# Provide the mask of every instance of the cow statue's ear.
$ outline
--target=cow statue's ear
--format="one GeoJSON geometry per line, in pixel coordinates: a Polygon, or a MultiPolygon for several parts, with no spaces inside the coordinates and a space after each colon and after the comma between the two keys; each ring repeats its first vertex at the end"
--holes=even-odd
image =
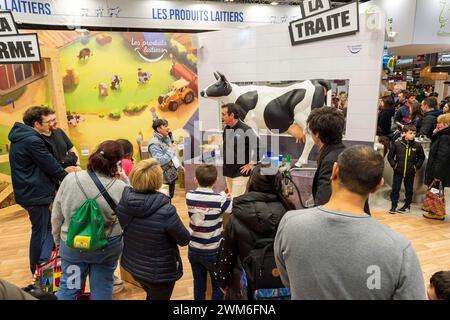
{"type": "Polygon", "coordinates": [[[221,73],[218,71],[217,70],[218,75],[219,75],[221,80],[225,82],[227,82],[227,80],[225,76],[221,73]]]}
{"type": "Polygon", "coordinates": [[[220,76],[219,76],[218,72],[215,72],[213,73],[216,80],[219,80],[220,76]]]}

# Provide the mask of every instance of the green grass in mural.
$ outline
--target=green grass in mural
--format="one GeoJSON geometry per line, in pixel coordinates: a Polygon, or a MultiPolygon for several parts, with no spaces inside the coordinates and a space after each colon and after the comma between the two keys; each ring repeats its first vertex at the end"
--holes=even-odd
{"type": "Polygon", "coordinates": [[[8,135],[10,131],[11,128],[1,125],[0,126],[0,154],[6,154],[6,148],[5,144],[9,144],[8,135]]]}
{"type": "Polygon", "coordinates": [[[89,113],[101,113],[105,114],[118,109],[123,110],[129,103],[146,104],[157,99],[159,95],[167,93],[168,87],[177,79],[169,75],[172,63],[170,59],[164,59],[155,63],[150,63],[143,60],[136,52],[132,51],[127,42],[122,38],[121,33],[110,33],[112,37],[112,42],[103,46],[96,43],[95,36],[91,37],[89,43],[83,45],[79,41],[61,50],[61,73],[64,77],[67,68],[74,68],[80,79],[78,86],[73,90],[65,93],[65,101],[67,109],[72,112],[89,113]],[[147,84],[138,84],[137,70],[139,67],[153,75],[147,84]],[[111,77],[116,74],[123,79],[120,90],[110,90],[111,77]],[[85,60],[78,60],[77,56],[82,48],[90,48],[93,55],[85,60]],[[98,85],[103,82],[107,84],[109,96],[105,97],[99,96],[98,85]]]}
{"type": "Polygon", "coordinates": [[[11,175],[11,171],[10,167],[9,162],[5,162],[7,163],[0,163],[0,173],[7,174],[7,175],[11,175]]]}
{"type": "Polygon", "coordinates": [[[12,99],[15,101],[17,101],[22,95],[26,90],[26,86],[23,86],[12,92],[3,96],[0,96],[0,107],[7,105],[9,105],[8,99],[12,99]]]}

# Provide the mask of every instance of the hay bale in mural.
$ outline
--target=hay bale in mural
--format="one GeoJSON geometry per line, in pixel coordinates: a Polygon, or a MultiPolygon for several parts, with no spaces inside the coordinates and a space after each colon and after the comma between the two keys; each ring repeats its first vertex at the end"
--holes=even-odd
{"type": "Polygon", "coordinates": [[[105,33],[103,33],[96,36],[96,42],[100,45],[102,46],[108,44],[112,42],[112,37],[109,35],[105,33]]]}
{"type": "Polygon", "coordinates": [[[68,68],[67,70],[66,68],[66,74],[63,78],[63,85],[64,91],[69,91],[73,89],[79,84],[80,80],[78,73],[72,68],[68,68]]]}

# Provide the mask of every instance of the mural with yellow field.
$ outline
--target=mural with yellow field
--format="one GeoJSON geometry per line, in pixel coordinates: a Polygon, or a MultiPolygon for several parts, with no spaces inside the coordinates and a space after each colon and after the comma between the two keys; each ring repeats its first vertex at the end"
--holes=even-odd
{"type": "MultiPolygon", "coordinates": [[[[68,121],[70,138],[82,154],[82,166],[86,161],[88,154],[101,142],[108,139],[126,138],[134,144],[137,156],[139,148],[137,141],[149,140],[153,133],[152,122],[154,117],[167,119],[175,137],[179,135],[188,136],[187,127],[193,127],[193,122],[198,119],[198,87],[196,59],[196,50],[192,48],[191,34],[124,32],[106,32],[44,31],[36,31],[41,45],[58,49],[60,57],[60,70],[68,121]]],[[[11,91],[0,98],[7,104],[0,108],[0,144],[7,143],[7,134],[13,123],[21,120],[24,109],[32,105],[48,104],[48,90],[45,86],[45,77],[20,88],[25,88],[19,99],[14,99],[15,107],[6,103],[11,101],[11,91]],[[8,114],[7,120],[2,116],[8,114]]]]}

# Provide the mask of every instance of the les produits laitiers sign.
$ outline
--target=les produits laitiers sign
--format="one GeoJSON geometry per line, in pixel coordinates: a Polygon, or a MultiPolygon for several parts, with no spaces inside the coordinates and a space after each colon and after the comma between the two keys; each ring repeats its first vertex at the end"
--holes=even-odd
{"type": "Polygon", "coordinates": [[[306,0],[301,3],[302,18],[291,22],[289,26],[289,31],[292,45],[296,45],[309,42],[350,35],[359,31],[359,18],[358,1],[332,9],[329,0],[306,0]]]}
{"type": "Polygon", "coordinates": [[[14,19],[10,11],[0,11],[0,64],[17,63],[35,63],[40,62],[40,52],[37,34],[18,34],[14,19]]]}

